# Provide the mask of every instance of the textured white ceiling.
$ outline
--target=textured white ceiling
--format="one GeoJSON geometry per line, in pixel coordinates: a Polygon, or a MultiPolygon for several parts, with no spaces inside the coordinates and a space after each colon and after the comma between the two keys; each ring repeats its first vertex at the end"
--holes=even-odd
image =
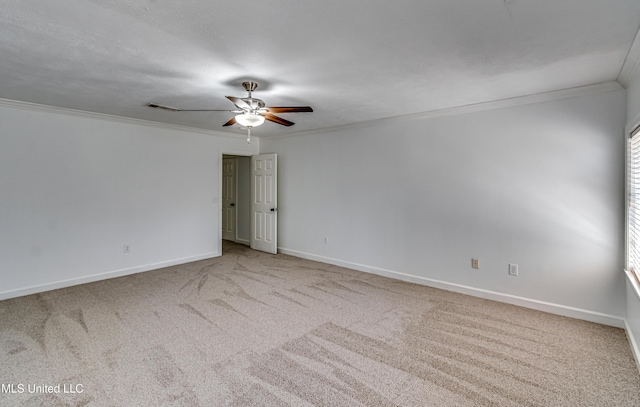
{"type": "Polygon", "coordinates": [[[362,0],[356,1],[242,0],[1,0],[0,5],[0,98],[22,101],[241,134],[245,132],[237,126],[222,128],[232,113],[172,112],[147,108],[146,103],[152,102],[189,109],[233,109],[225,95],[246,97],[240,82],[251,78],[261,85],[254,95],[272,106],[311,105],[316,112],[280,115],[297,124],[288,128],[269,122],[253,131],[254,136],[270,136],[404,115],[616,80],[640,25],[640,0],[362,0]]]}

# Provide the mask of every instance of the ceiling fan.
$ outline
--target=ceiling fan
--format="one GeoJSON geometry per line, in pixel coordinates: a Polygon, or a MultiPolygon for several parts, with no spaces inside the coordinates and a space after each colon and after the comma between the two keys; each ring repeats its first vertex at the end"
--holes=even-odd
{"type": "Polygon", "coordinates": [[[207,112],[220,111],[236,113],[236,116],[232,118],[223,125],[223,127],[238,124],[248,129],[248,136],[247,140],[250,144],[250,134],[251,128],[262,125],[266,120],[289,127],[295,124],[274,114],[275,113],[285,113],[314,112],[310,106],[285,107],[267,107],[263,100],[252,97],[252,92],[256,90],[258,86],[257,82],[249,81],[241,83],[243,87],[248,93],[248,98],[239,98],[231,96],[226,96],[238,109],[230,110],[200,109],[182,109],[154,103],[148,103],[149,107],[178,112],[185,111],[196,111],[207,112]]]}

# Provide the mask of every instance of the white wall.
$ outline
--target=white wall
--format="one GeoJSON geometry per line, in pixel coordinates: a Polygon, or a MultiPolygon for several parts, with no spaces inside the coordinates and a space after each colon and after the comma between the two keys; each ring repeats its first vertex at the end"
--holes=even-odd
{"type": "Polygon", "coordinates": [[[616,84],[600,91],[549,101],[466,113],[387,120],[303,136],[261,141],[261,152],[276,152],[279,156],[279,245],[283,252],[419,282],[620,326],[624,313],[625,286],[623,275],[624,203],[624,139],[625,91],[616,84]],[[521,269],[518,278],[507,275],[508,263],[517,263],[521,269]],[[469,267],[472,256],[480,259],[480,271],[469,267]]]}
{"type": "Polygon", "coordinates": [[[633,126],[632,129],[640,123],[640,62],[633,71],[629,82],[626,86],[627,96],[627,122],[628,126],[633,126]]]}
{"type": "Polygon", "coordinates": [[[221,153],[225,151],[255,151],[259,144],[248,146],[245,140],[174,128],[3,101],[0,105],[0,299],[219,255],[220,234],[219,205],[212,200],[219,194],[221,153]],[[130,254],[123,254],[124,244],[130,245],[130,254]]]}

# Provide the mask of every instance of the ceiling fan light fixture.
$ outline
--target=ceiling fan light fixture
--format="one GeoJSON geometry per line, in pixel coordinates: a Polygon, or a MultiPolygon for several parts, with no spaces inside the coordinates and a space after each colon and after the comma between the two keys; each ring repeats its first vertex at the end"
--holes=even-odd
{"type": "Polygon", "coordinates": [[[265,120],[265,117],[259,114],[244,113],[246,114],[240,114],[235,116],[236,122],[242,126],[249,128],[259,126],[263,124],[265,120]]]}

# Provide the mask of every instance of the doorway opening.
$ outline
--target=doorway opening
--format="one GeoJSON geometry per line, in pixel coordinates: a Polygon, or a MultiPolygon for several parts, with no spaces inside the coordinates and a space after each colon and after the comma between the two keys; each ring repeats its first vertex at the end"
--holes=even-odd
{"type": "Polygon", "coordinates": [[[249,245],[252,249],[277,254],[277,154],[273,153],[248,156],[222,153],[219,164],[220,177],[219,192],[220,201],[219,224],[219,254],[223,253],[222,241],[249,245]]]}
{"type": "Polygon", "coordinates": [[[225,155],[222,156],[221,187],[221,239],[249,246],[251,229],[250,221],[251,217],[251,156],[225,155]]]}

